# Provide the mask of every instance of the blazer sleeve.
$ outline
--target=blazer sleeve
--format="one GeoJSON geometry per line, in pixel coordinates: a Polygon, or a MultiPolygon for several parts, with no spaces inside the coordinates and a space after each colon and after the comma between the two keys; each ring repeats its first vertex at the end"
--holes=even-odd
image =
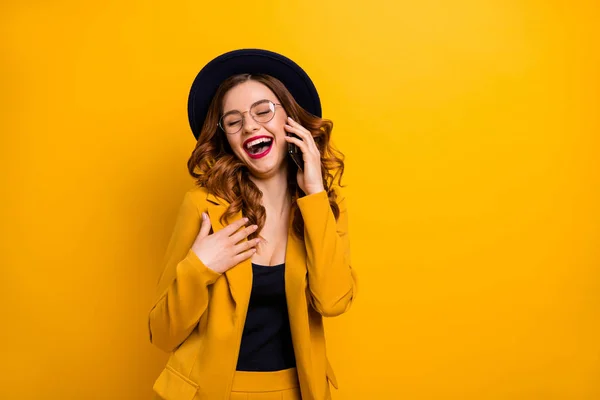
{"type": "Polygon", "coordinates": [[[148,322],[150,342],[166,352],[170,352],[176,349],[189,335],[198,323],[200,318],[207,308],[209,299],[208,287],[216,281],[221,275],[205,266],[191,248],[200,230],[201,218],[198,207],[193,200],[192,192],[188,190],[179,209],[174,228],[163,261],[163,270],[157,285],[155,301],[149,313],[148,322]]]}
{"type": "Polygon", "coordinates": [[[337,203],[340,209],[340,215],[336,222],[326,191],[316,193],[299,198],[297,202],[304,221],[304,237],[307,254],[308,283],[311,303],[314,309],[322,315],[328,317],[340,315],[348,310],[356,294],[357,285],[355,270],[351,267],[350,252],[350,245],[348,231],[348,215],[346,199],[336,185],[337,203]]]}

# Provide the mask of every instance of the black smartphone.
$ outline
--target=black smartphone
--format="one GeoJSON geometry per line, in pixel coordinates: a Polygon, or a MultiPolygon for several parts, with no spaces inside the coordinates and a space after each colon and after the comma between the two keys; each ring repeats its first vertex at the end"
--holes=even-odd
{"type": "MultiPolygon", "coordinates": [[[[288,153],[292,159],[301,171],[303,171],[304,162],[303,161],[302,151],[300,150],[296,144],[292,143],[288,143],[288,153]]],[[[293,136],[297,138],[299,138],[297,135],[288,133],[287,132],[288,136],[293,136]]]]}

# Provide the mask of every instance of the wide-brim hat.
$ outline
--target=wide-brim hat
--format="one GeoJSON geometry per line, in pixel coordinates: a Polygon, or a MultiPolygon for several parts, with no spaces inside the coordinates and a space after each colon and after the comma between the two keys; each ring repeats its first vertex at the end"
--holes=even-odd
{"type": "Polygon", "coordinates": [[[191,129],[196,139],[198,139],[211,102],[220,84],[232,75],[247,73],[252,74],[267,74],[281,81],[289,91],[300,106],[313,115],[321,117],[321,105],[318,93],[312,81],[308,75],[300,66],[290,59],[280,54],[271,51],[260,49],[240,49],[225,53],[213,59],[201,69],[192,84],[188,100],[188,118],[191,129]]]}

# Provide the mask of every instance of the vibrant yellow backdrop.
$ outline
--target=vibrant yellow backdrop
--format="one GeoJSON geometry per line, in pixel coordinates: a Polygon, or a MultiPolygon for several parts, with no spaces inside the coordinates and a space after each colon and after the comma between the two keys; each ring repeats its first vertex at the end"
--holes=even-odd
{"type": "Polygon", "coordinates": [[[4,400],[49,399],[146,399],[166,357],[148,343],[146,319],[164,252],[183,193],[193,184],[184,166],[195,142],[187,124],[186,103],[190,84],[202,65],[220,53],[240,47],[261,47],[285,53],[306,68],[321,93],[325,116],[335,120],[334,140],[346,155],[353,262],[360,275],[360,298],[349,314],[328,321],[331,358],[342,386],[335,399],[600,399],[600,117],[599,5],[591,1],[494,0],[490,1],[275,1],[249,2],[151,1],[10,1],[0,5],[1,83],[0,139],[1,159],[0,341],[1,345],[0,398],[4,400]]]}

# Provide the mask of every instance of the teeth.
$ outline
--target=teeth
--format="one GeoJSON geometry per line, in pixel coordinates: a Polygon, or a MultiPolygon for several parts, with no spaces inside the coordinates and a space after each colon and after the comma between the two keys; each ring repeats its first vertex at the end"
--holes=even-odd
{"type": "Polygon", "coordinates": [[[262,137],[264,138],[260,138],[247,143],[245,147],[248,149],[249,149],[254,146],[264,142],[269,142],[269,144],[272,140],[273,139],[262,137]]]}

